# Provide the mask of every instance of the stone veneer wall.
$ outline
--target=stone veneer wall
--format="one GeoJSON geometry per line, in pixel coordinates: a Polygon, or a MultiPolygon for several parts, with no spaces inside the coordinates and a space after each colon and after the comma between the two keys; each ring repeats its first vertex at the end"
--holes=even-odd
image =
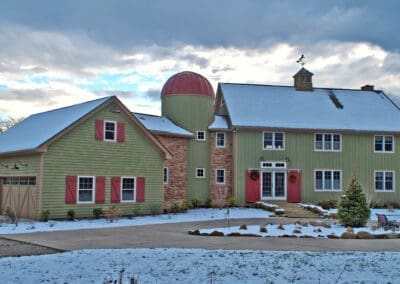
{"type": "Polygon", "coordinates": [[[232,195],[232,132],[225,132],[225,137],[226,139],[224,148],[216,148],[216,132],[210,132],[211,145],[210,154],[210,184],[211,198],[214,205],[219,206],[225,205],[227,198],[232,195]],[[225,184],[216,184],[216,169],[225,169],[225,184]]]}
{"type": "Polygon", "coordinates": [[[180,205],[186,200],[187,196],[186,180],[187,164],[187,146],[188,138],[168,136],[164,135],[157,134],[156,136],[163,145],[169,150],[173,157],[169,160],[164,160],[164,167],[168,168],[169,173],[168,184],[163,184],[164,200],[164,209],[169,209],[172,204],[176,203],[180,205]]]}

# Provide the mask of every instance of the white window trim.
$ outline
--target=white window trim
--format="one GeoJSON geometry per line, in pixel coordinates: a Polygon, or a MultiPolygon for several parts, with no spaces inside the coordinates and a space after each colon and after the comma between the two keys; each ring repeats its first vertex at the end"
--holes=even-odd
{"type": "MultiPolygon", "coordinates": [[[[77,194],[76,198],[77,204],[93,204],[95,203],[95,199],[96,181],[95,176],[77,176],[77,194]],[[93,183],[92,194],[92,201],[79,201],[79,190],[80,192],[79,185],[80,184],[79,182],[80,178],[92,178],[93,183]]],[[[81,189],[84,190],[86,189],[81,189]]]]}
{"type": "Polygon", "coordinates": [[[275,131],[263,131],[262,136],[262,144],[263,150],[279,151],[283,151],[285,150],[286,138],[285,132],[275,131]],[[283,135],[283,147],[281,148],[275,148],[275,134],[278,133],[282,133],[283,135]],[[272,148],[268,148],[264,147],[264,141],[265,133],[270,133],[274,134],[272,136],[272,148]]]}
{"type": "Polygon", "coordinates": [[[216,169],[215,172],[215,183],[218,185],[225,185],[226,181],[226,170],[224,169],[218,168],[220,169],[216,169]],[[218,182],[217,177],[218,177],[217,173],[219,172],[217,171],[223,171],[223,175],[224,181],[222,182],[218,182]]]}
{"type": "Polygon", "coordinates": [[[394,135],[376,134],[373,138],[373,149],[374,153],[383,154],[394,154],[395,152],[395,139],[394,135]],[[381,151],[376,151],[375,148],[375,140],[377,136],[383,136],[383,150],[381,151]],[[392,138],[392,151],[386,151],[384,150],[385,146],[385,136],[391,136],[392,138]]]}
{"type": "Polygon", "coordinates": [[[199,179],[205,179],[206,177],[206,172],[205,168],[196,168],[195,171],[195,177],[199,179]],[[203,176],[198,176],[198,170],[203,170],[203,176]]]}
{"type": "Polygon", "coordinates": [[[169,182],[169,169],[168,167],[164,167],[163,170],[163,184],[168,184],[169,182]],[[166,182],[164,178],[164,177],[166,176],[166,182]],[[165,172],[166,170],[166,174],[165,176],[165,172]]]}
{"type": "Polygon", "coordinates": [[[216,132],[216,137],[215,135],[216,143],[216,148],[225,148],[226,146],[226,133],[224,132],[216,132]],[[218,145],[218,134],[222,134],[224,137],[224,144],[222,145],[218,145]]]}
{"type": "MultiPolygon", "coordinates": [[[[124,176],[120,178],[120,202],[123,203],[131,203],[136,202],[137,186],[137,181],[136,177],[132,176],[124,176]],[[123,200],[123,179],[133,179],[134,181],[134,189],[133,200],[123,200]]],[[[128,190],[130,189],[125,189],[128,190]]]]}
{"type": "Polygon", "coordinates": [[[108,120],[104,120],[103,127],[103,141],[110,142],[116,142],[117,140],[117,122],[115,121],[108,120]],[[106,139],[106,123],[113,123],[115,126],[114,139],[106,139]]]}
{"type": "Polygon", "coordinates": [[[206,141],[206,131],[200,130],[201,131],[196,131],[196,140],[199,141],[206,141]],[[203,133],[204,135],[203,136],[204,138],[203,139],[199,139],[198,136],[199,133],[203,133]]]}
{"type": "Polygon", "coordinates": [[[336,169],[314,169],[314,173],[313,177],[314,183],[314,191],[317,192],[341,192],[343,187],[343,179],[342,170],[336,169]],[[316,189],[316,172],[318,171],[322,171],[323,173],[323,179],[322,184],[324,187],[324,175],[325,171],[329,171],[332,172],[332,180],[334,180],[334,177],[333,172],[335,171],[339,171],[340,173],[340,189],[316,189]]]}
{"type": "Polygon", "coordinates": [[[314,133],[314,151],[319,152],[342,152],[342,134],[338,133],[314,133]],[[333,146],[334,140],[334,135],[339,135],[340,137],[340,143],[339,150],[332,149],[317,149],[316,146],[316,138],[317,134],[319,135],[323,135],[323,139],[322,144],[323,148],[325,147],[325,135],[331,135],[332,139],[332,148],[333,146]]]}
{"type": "Polygon", "coordinates": [[[374,192],[381,193],[390,193],[395,192],[395,171],[393,170],[374,170],[374,192]],[[377,190],[376,187],[376,173],[379,172],[383,172],[384,174],[383,185],[384,189],[382,190],[377,190]],[[385,189],[386,185],[385,184],[386,174],[387,172],[391,172],[393,177],[392,184],[393,182],[393,189],[391,190],[387,190],[385,189]]]}

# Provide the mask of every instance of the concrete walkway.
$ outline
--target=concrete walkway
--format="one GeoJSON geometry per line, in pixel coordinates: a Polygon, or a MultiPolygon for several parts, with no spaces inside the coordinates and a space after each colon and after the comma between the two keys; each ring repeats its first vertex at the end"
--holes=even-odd
{"type": "MultiPolygon", "coordinates": [[[[6,238],[51,247],[56,249],[65,250],[113,248],[192,248],[215,249],[250,249],[273,250],[330,251],[400,251],[400,239],[376,240],[353,240],[331,239],[312,239],[278,238],[238,237],[210,237],[187,235],[189,230],[204,228],[223,227],[227,225],[225,220],[180,223],[114,228],[77,230],[73,231],[57,231],[53,232],[7,235],[2,235],[6,238]]],[[[272,218],[268,219],[249,219],[231,220],[231,225],[235,226],[243,224],[252,225],[263,225],[267,222],[274,223],[294,223],[295,219],[272,218]]]]}

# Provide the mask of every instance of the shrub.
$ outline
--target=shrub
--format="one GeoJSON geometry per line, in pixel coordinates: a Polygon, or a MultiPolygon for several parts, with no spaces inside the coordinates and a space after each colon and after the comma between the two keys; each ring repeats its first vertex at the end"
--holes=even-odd
{"type": "Polygon", "coordinates": [[[227,198],[227,202],[229,207],[233,207],[237,206],[237,201],[235,197],[236,196],[231,196],[227,198]]]}
{"type": "Polygon", "coordinates": [[[188,203],[185,201],[183,201],[181,207],[182,212],[186,212],[188,209],[188,203]]]}
{"type": "Polygon", "coordinates": [[[7,207],[5,211],[5,214],[8,216],[12,223],[18,225],[18,218],[14,212],[10,207],[7,207]]]}
{"type": "Polygon", "coordinates": [[[72,209],[71,209],[67,211],[67,216],[68,220],[69,220],[71,221],[75,219],[75,211],[72,209]]]}
{"type": "Polygon", "coordinates": [[[45,222],[47,222],[49,219],[50,214],[50,210],[48,209],[46,209],[42,211],[41,216],[41,220],[45,222]]]}
{"type": "Polygon", "coordinates": [[[324,209],[327,210],[334,208],[338,207],[337,206],[338,201],[334,199],[330,200],[325,200],[318,202],[318,205],[324,209]]]}
{"type": "Polygon", "coordinates": [[[386,202],[384,206],[385,207],[390,210],[397,209],[399,209],[399,204],[396,202],[386,202]]]}
{"type": "Polygon", "coordinates": [[[375,208],[379,208],[380,206],[379,201],[375,200],[376,199],[371,199],[369,203],[369,207],[375,209],[375,208]]]}
{"type": "Polygon", "coordinates": [[[357,180],[354,173],[350,182],[347,186],[344,194],[341,198],[338,208],[338,217],[341,224],[347,226],[356,227],[360,227],[365,225],[370,215],[370,210],[368,204],[367,204],[365,195],[362,190],[361,186],[357,180]]]}
{"type": "Polygon", "coordinates": [[[103,213],[102,208],[94,208],[93,211],[93,216],[95,219],[99,219],[100,217],[103,213]]]}
{"type": "Polygon", "coordinates": [[[117,219],[123,215],[123,210],[119,208],[115,208],[115,206],[111,207],[113,208],[106,207],[102,209],[102,210],[104,216],[108,221],[113,222],[117,220],[117,219]]]}
{"type": "Polygon", "coordinates": [[[199,198],[196,197],[191,199],[191,203],[193,208],[197,208],[201,207],[202,203],[202,200],[199,198]]]}
{"type": "Polygon", "coordinates": [[[181,212],[181,208],[177,203],[173,203],[170,208],[170,212],[173,213],[179,213],[181,212]]]}
{"type": "Polygon", "coordinates": [[[153,205],[150,205],[150,211],[152,215],[154,215],[161,214],[163,211],[160,205],[155,204],[151,204],[153,205]]]}
{"type": "Polygon", "coordinates": [[[140,207],[136,202],[133,207],[133,215],[136,216],[140,215],[140,207]]]}
{"type": "Polygon", "coordinates": [[[213,204],[212,199],[208,198],[210,199],[207,199],[204,205],[206,208],[212,208],[213,206],[213,204]]]}

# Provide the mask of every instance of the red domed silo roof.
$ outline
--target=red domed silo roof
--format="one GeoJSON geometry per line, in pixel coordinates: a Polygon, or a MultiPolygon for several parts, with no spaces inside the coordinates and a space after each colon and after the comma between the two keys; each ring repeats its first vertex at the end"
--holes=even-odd
{"type": "Polygon", "coordinates": [[[164,85],[161,93],[161,97],[165,96],[176,95],[181,95],[185,94],[205,96],[214,99],[214,92],[212,87],[210,83],[206,78],[199,74],[194,72],[188,71],[184,71],[174,75],[170,77],[164,85]]]}

